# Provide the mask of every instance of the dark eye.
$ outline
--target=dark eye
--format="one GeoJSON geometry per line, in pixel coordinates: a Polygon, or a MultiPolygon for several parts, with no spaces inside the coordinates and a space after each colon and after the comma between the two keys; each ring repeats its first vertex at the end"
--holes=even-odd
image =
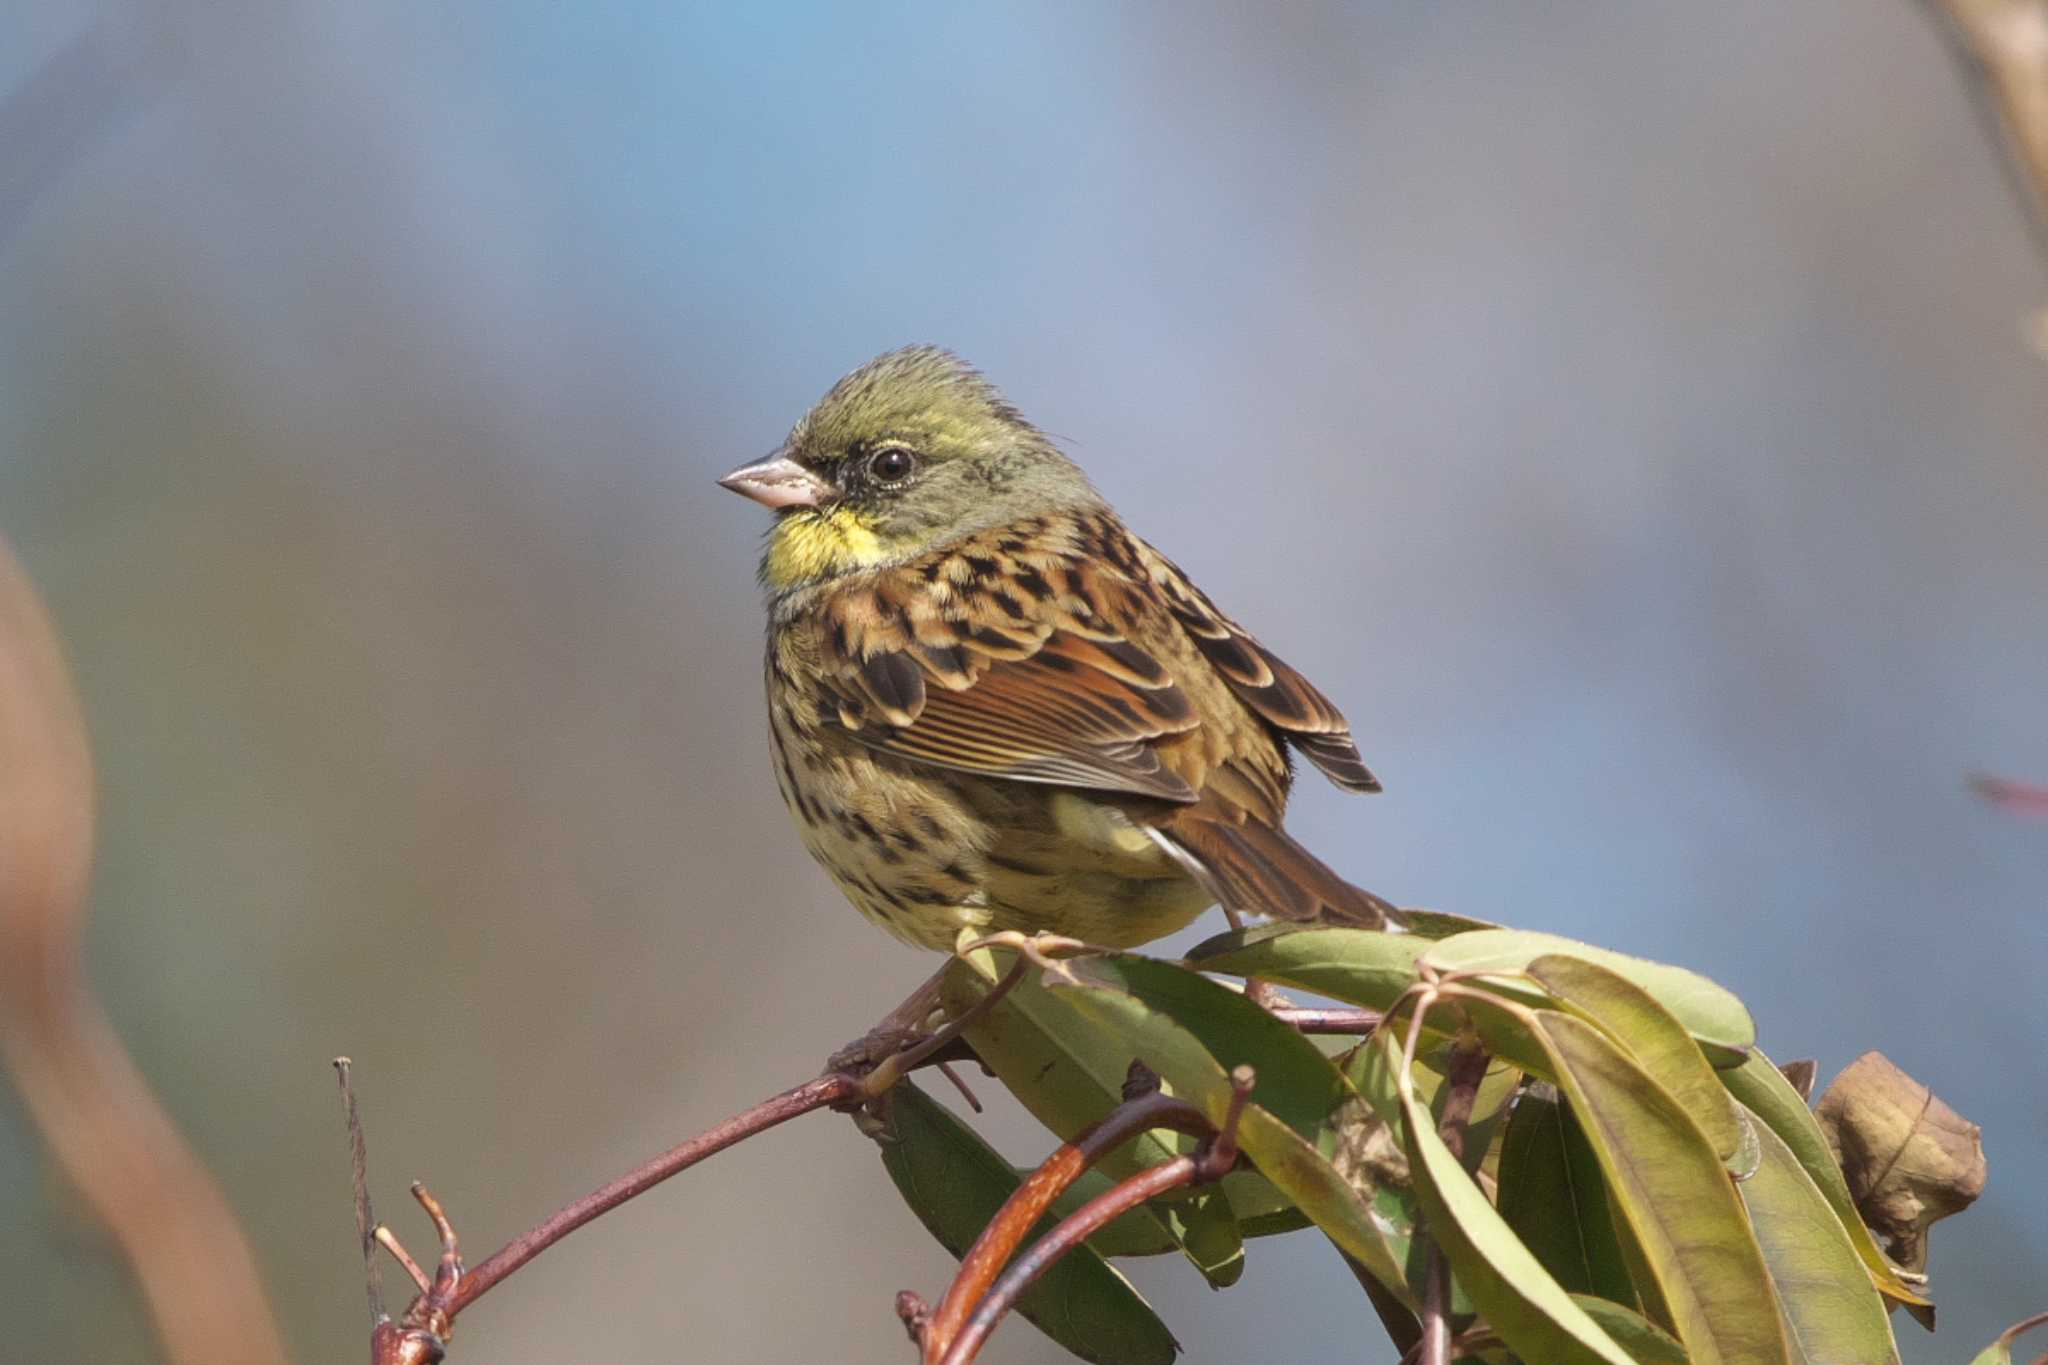
{"type": "Polygon", "coordinates": [[[918,462],[915,453],[901,446],[888,446],[874,452],[869,459],[869,471],[878,482],[885,484],[901,483],[913,473],[918,462]]]}

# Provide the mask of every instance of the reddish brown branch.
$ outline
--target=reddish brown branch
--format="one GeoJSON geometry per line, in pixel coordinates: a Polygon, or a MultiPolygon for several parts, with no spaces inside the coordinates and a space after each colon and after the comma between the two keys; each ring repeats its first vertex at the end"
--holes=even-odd
{"type": "Polygon", "coordinates": [[[814,1110],[843,1104],[861,1095],[861,1079],[845,1073],[829,1073],[778,1094],[688,1140],[571,1203],[479,1264],[465,1277],[449,1308],[452,1317],[544,1250],[593,1219],[705,1159],[749,1137],[814,1110]]]}
{"type": "MultiPolygon", "coordinates": [[[[1447,1070],[1442,1111],[1438,1121],[1441,1137],[1454,1158],[1463,1161],[1468,1123],[1490,1061],[1486,1052],[1474,1043],[1459,1043],[1452,1052],[1447,1070]]],[[[1423,1334],[1414,1352],[1419,1365],[1448,1365],[1452,1357],[1449,1304],[1449,1266],[1440,1245],[1433,1241],[1429,1249],[1421,1321],[1423,1334]]]]}
{"type": "MultiPolygon", "coordinates": [[[[1251,1068],[1240,1065],[1232,1074],[1232,1096],[1220,1128],[1190,1104],[1151,1090],[1135,1094],[1097,1124],[1057,1150],[1019,1186],[969,1250],[937,1310],[928,1310],[915,1295],[899,1295],[898,1309],[921,1345],[925,1365],[965,1365],[1021,1294],[1058,1259],[1115,1216],[1168,1189],[1220,1179],[1238,1161],[1237,1126],[1256,1079],[1251,1068]],[[1203,1138],[1197,1151],[1128,1177],[1060,1223],[1004,1272],[1003,1268],[1057,1196],[1093,1164],[1138,1133],[1167,1127],[1203,1138]]],[[[1150,1075],[1134,1062],[1133,1079],[1150,1075]]]]}
{"type": "Polygon", "coordinates": [[[1206,1137],[1215,1130],[1192,1104],[1153,1092],[1126,1102],[1071,1142],[1065,1143],[1017,1188],[971,1246],[944,1298],[931,1314],[923,1332],[924,1360],[935,1363],[952,1343],[974,1306],[1057,1196],[1103,1156],[1142,1131],[1166,1128],[1206,1137]]]}
{"type": "Polygon", "coordinates": [[[1052,1229],[1009,1265],[971,1313],[941,1359],[941,1365],[965,1365],[973,1360],[990,1333],[1014,1305],[1017,1299],[1064,1255],[1115,1218],[1158,1195],[1196,1182],[1200,1167],[1196,1155],[1183,1155],[1129,1177],[1092,1199],[1052,1229]]]}
{"type": "Polygon", "coordinates": [[[1983,799],[2004,809],[2034,815],[2048,815],[2048,787],[1980,775],[1970,778],[1970,787],[1983,799]]]}
{"type": "Polygon", "coordinates": [[[1288,1006],[1272,1006],[1270,1012],[1302,1033],[1316,1035],[1362,1036],[1373,1031],[1383,1018],[1381,1012],[1358,1008],[1315,1008],[1288,1006]]]}

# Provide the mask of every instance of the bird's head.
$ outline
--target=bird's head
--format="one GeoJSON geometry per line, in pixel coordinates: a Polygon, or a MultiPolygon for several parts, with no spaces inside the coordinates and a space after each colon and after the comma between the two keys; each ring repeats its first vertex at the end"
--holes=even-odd
{"type": "Polygon", "coordinates": [[[1082,473],[981,374],[946,350],[921,345],[883,354],[840,380],[796,426],[780,449],[766,459],[728,473],[720,483],[778,512],[761,565],[762,582],[779,596],[830,579],[913,558],[962,536],[1030,515],[1090,504],[1097,498],[1082,473]]]}

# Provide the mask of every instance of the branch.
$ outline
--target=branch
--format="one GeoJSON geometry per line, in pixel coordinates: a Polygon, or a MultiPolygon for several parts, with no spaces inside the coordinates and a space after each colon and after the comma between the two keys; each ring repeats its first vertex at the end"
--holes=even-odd
{"type": "Polygon", "coordinates": [[[1193,1106],[1152,1091],[1131,1098],[1074,1141],[1063,1145],[1020,1186],[970,1249],[937,1311],[928,1313],[914,1294],[898,1295],[898,1311],[920,1342],[926,1365],[967,1365],[1018,1298],[1065,1254],[1119,1215],[1168,1190],[1217,1181],[1238,1162],[1237,1126],[1256,1079],[1250,1067],[1240,1065],[1232,1074],[1232,1095],[1221,1126],[1213,1126],[1193,1106]],[[1164,1126],[1203,1137],[1197,1150],[1125,1178],[1063,1220],[995,1278],[995,1271],[1009,1258],[1055,1198],[1096,1161],[1135,1135],[1164,1126]]]}
{"type": "Polygon", "coordinates": [[[593,1219],[726,1148],[795,1117],[823,1108],[841,1106],[864,1096],[863,1079],[846,1073],[828,1073],[774,1096],[718,1124],[571,1203],[479,1264],[465,1279],[450,1308],[451,1315],[462,1310],[544,1250],[593,1219]]]}
{"type": "Polygon", "coordinates": [[[1994,137],[2013,154],[2007,167],[2020,171],[2013,184],[2044,257],[2048,257],[2048,0],[1928,0],[1944,17],[1980,100],[1989,95],[1994,137]]]}
{"type": "Polygon", "coordinates": [[[1271,1013],[1303,1034],[1320,1035],[1363,1036],[1372,1032],[1379,1024],[1383,1016],[1377,1011],[1355,1008],[1313,1008],[1289,1006],[1268,1007],[1271,1013]]]}
{"type": "Polygon", "coordinates": [[[923,1335],[925,1361],[938,1361],[963,1327],[973,1307],[1054,1200],[1083,1173],[1109,1152],[1139,1133],[1163,1127],[1205,1138],[1215,1131],[1201,1112],[1188,1102],[1153,1092],[1128,1100],[1072,1141],[1063,1144],[1020,1184],[969,1249],[938,1308],[931,1315],[923,1335]]]}
{"type": "MultiPolygon", "coordinates": [[[[53,626],[27,577],[0,543],[0,1057],[52,1159],[118,1248],[143,1297],[165,1358],[174,1365],[271,1365],[286,1358],[251,1248],[223,1192],[160,1104],[91,991],[80,955],[94,822],[92,761],[81,711],[53,626]]],[[[9,134],[12,106],[0,108],[0,138],[9,134]]],[[[0,236],[4,236],[8,207],[0,186],[0,236]]]]}
{"type": "MultiPolygon", "coordinates": [[[[1454,1047],[1446,1075],[1442,1113],[1439,1120],[1439,1133],[1453,1157],[1463,1162],[1468,1123],[1489,1063],[1488,1054],[1474,1043],[1462,1041],[1454,1047]]],[[[1449,1266],[1440,1245],[1433,1240],[1430,1247],[1422,1318],[1423,1336],[1418,1348],[1418,1365],[1449,1365],[1451,1350],[1449,1314],[1449,1266]]],[[[1418,1031],[1424,1010],[1418,1007],[1414,1024],[1418,1031]]]]}
{"type": "Polygon", "coordinates": [[[1979,774],[1969,780],[1973,791],[1984,800],[2003,809],[2025,814],[2048,815],[2048,786],[2024,783],[1979,774]]]}

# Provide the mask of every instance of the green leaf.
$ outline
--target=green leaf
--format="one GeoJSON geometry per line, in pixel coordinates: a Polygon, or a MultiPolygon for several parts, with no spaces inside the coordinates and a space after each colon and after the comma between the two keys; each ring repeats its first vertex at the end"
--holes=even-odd
{"type": "Polygon", "coordinates": [[[1159,1077],[1170,1092],[1200,1107],[1213,1123],[1222,1124],[1233,1096],[1227,1068],[1249,1063],[1257,1072],[1257,1088],[1240,1121],[1240,1146],[1265,1179],[1398,1296],[1409,1297],[1403,1269],[1411,1220],[1389,1216],[1378,1200],[1382,1193],[1399,1213],[1396,1195],[1374,1190],[1366,1171],[1353,1163],[1351,1142],[1366,1108],[1330,1062],[1304,1038],[1237,992],[1177,966],[1127,955],[1075,961],[1080,986],[1058,988],[1063,999],[1118,1038],[1159,1077]]]}
{"type": "Polygon", "coordinates": [[[1633,1310],[1602,1298],[1574,1293],[1573,1299],[1618,1342],[1639,1365],[1690,1365],[1684,1347],[1661,1328],[1633,1310]]]}
{"type": "Polygon", "coordinates": [[[1461,933],[1484,929],[1493,929],[1501,927],[1492,922],[1449,912],[1412,908],[1403,910],[1407,918],[1409,935],[1423,939],[1439,940],[1461,933]]]}
{"type": "Polygon", "coordinates": [[[1645,990],[1605,966],[1573,955],[1549,954],[1533,959],[1526,970],[1560,1002],[1606,1030],[1698,1124],[1725,1165],[1735,1159],[1743,1146],[1743,1135],[1734,1104],[1701,1050],[1675,1016],[1645,990]]]}
{"type": "Polygon", "coordinates": [[[1790,1348],[1773,1305],[1773,1286],[1745,1211],[1711,1143],[1679,1104],[1597,1028],[1568,1013],[1539,1011],[1535,1024],[1554,1053],[1559,1083],[1599,1160],[1613,1197],[1649,1264],[1678,1336],[1697,1365],[1791,1365],[1790,1348]]]}
{"type": "Polygon", "coordinates": [[[1131,954],[1116,954],[1076,961],[1072,967],[1085,985],[1104,986],[1129,994],[1191,1034],[1226,1072],[1240,1064],[1253,1066],[1257,1074],[1256,1102],[1312,1143],[1322,1137],[1340,1106],[1355,1098],[1335,1065],[1307,1038],[1243,994],[1178,965],[1131,954]]]}
{"type": "Polygon", "coordinates": [[[1760,1121],[1755,1125],[1761,1145],[1761,1160],[1752,1177],[1737,1186],[1765,1258],[1799,1365],[1898,1365],[1898,1356],[1885,1307],[1839,1219],[1785,1142],[1760,1121]]]}
{"type": "MultiPolygon", "coordinates": [[[[907,1204],[940,1244],[959,1258],[1019,1184],[1007,1162],[947,1110],[906,1080],[890,1091],[881,1159],[907,1204]]],[[[1179,1349],[1172,1335],[1124,1277],[1087,1246],[1080,1246],[1063,1256],[1018,1302],[1018,1311],[1057,1343],[1082,1359],[1107,1365],[1170,1365],[1179,1349]]],[[[1042,1235],[1053,1223],[1042,1219],[1033,1236],[1042,1235]]]]}
{"type": "MultiPolygon", "coordinates": [[[[1006,995],[964,1031],[979,1057],[1033,1116],[1063,1140],[1070,1140],[1122,1103],[1122,1088],[1133,1054],[1128,1041],[1102,1029],[1045,986],[1039,972],[1033,969],[1006,995]]],[[[1155,1201],[1127,1216],[1153,1219],[1215,1288],[1234,1283],[1243,1270],[1242,1242],[1226,1195],[1212,1187],[1172,1201],[1155,1201]]],[[[940,991],[946,1006],[957,1015],[988,992],[1015,959],[985,950],[950,963],[940,991]]],[[[1104,1158],[1098,1168],[1113,1181],[1168,1160],[1194,1145],[1177,1134],[1162,1131],[1139,1135],[1104,1158]]]]}
{"type": "Polygon", "coordinates": [[[1614,1228],[1608,1192],[1594,1153],[1554,1087],[1534,1082],[1526,1088],[1509,1119],[1503,1142],[1498,1178],[1498,1206],[1502,1217],[1564,1288],[1633,1306],[1638,1302],[1614,1228]]]}
{"type": "Polygon", "coordinates": [[[1489,980],[1489,989],[1531,1009],[1549,1005],[1548,994],[1517,979],[1534,959],[1549,954],[1564,954],[1603,966],[1646,990],[1697,1039],[1716,1068],[1739,1065],[1756,1039],[1753,1020],[1738,998],[1711,980],[1684,969],[1615,952],[1554,935],[1526,931],[1484,930],[1456,935],[1430,947],[1420,961],[1441,972],[1480,972],[1501,974],[1489,980]]]}
{"type": "Polygon", "coordinates": [[[1732,1096],[1785,1144],[1835,1213],[1877,1287],[1889,1297],[1912,1305],[1931,1306],[1917,1285],[1905,1279],[1881,1249],[1856,1208],[1845,1179],[1818,1122],[1799,1093],[1761,1050],[1753,1052],[1742,1066],[1720,1072],[1719,1077],[1732,1096]]]}
{"type": "Polygon", "coordinates": [[[1377,1064],[1393,1077],[1406,1149],[1429,1229],[1447,1256],[1453,1273],[1496,1334],[1520,1356],[1557,1365],[1636,1365],[1629,1356],[1543,1267],[1498,1213],[1438,1134],[1431,1114],[1421,1105],[1392,1036],[1381,1032],[1370,1045],[1380,1054],[1377,1064]]]}
{"type": "Polygon", "coordinates": [[[1269,980],[1369,1008],[1385,1010],[1417,979],[1416,962],[1433,945],[1415,936],[1357,929],[1280,924],[1233,932],[1207,940],[1189,953],[1188,962],[1202,970],[1269,980]]]}

